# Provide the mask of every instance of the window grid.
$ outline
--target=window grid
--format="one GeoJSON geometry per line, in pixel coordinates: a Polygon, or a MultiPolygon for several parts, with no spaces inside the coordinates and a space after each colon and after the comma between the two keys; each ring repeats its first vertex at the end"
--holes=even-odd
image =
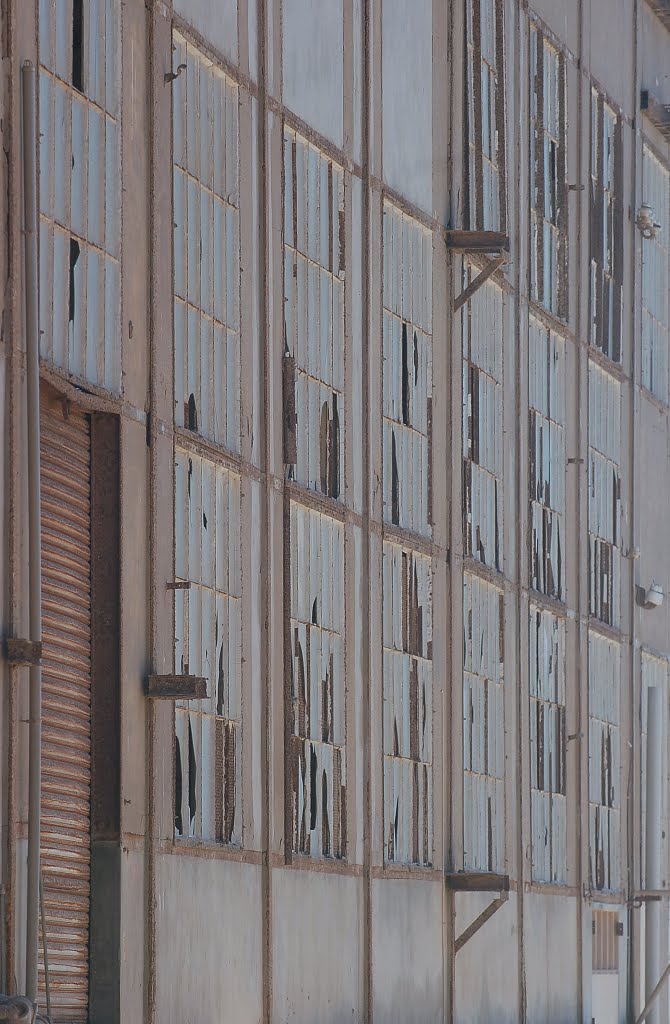
{"type": "Polygon", "coordinates": [[[643,152],[643,200],[652,207],[655,220],[662,225],[653,239],[644,239],[641,244],[642,270],[642,334],[641,377],[642,383],[657,399],[668,404],[668,376],[670,266],[668,239],[670,227],[670,174],[645,145],[643,152]]]}
{"type": "MultiPolygon", "coordinates": [[[[502,571],[503,549],[503,387],[503,293],[497,285],[487,281],[463,308],[462,319],[463,371],[463,521],[465,554],[497,570],[502,571]]],[[[478,270],[469,264],[464,264],[463,288],[469,285],[478,270]]]]}
{"type": "Polygon", "coordinates": [[[589,481],[588,504],[589,539],[589,613],[608,625],[617,626],[619,622],[620,606],[621,485],[619,461],[620,454],[621,390],[620,383],[592,362],[589,368],[589,481]]]}
{"type": "Polygon", "coordinates": [[[621,884],[620,857],[620,723],[619,712],[620,690],[620,644],[591,632],[589,639],[589,780],[590,874],[592,887],[598,890],[617,890],[621,884]]]}
{"type": "Polygon", "coordinates": [[[531,544],[530,581],[534,589],[562,601],[564,597],[564,572],[563,568],[566,464],[564,431],[565,419],[565,341],[532,318],[529,325],[529,410],[531,544]]]}
{"type": "Polygon", "coordinates": [[[284,129],[284,355],[294,360],[295,374],[289,385],[293,390],[296,414],[294,461],[289,463],[288,477],[310,488],[337,499],[341,491],[342,431],[344,372],[344,170],[291,129],[284,129]]]}
{"type": "Polygon", "coordinates": [[[84,0],[83,5],[72,4],[71,0],[40,0],[39,20],[40,196],[40,298],[41,356],[69,372],[117,393],[121,390],[120,301],[120,249],[121,195],[120,147],[120,12],[118,0],[84,0]]]}
{"type": "Polygon", "coordinates": [[[430,558],[404,549],[398,545],[385,542],[383,546],[383,732],[384,754],[385,860],[391,862],[430,865],[432,861],[432,566],[430,558]]]}
{"type": "Polygon", "coordinates": [[[319,858],[345,858],[347,853],[346,818],[345,696],[346,688],[344,662],[344,524],[312,509],[291,501],[290,506],[290,687],[287,786],[290,778],[290,806],[287,824],[292,852],[319,858]]]}
{"type": "Polygon", "coordinates": [[[529,625],[530,719],[530,757],[533,878],[538,881],[560,883],[566,882],[567,860],[566,761],[565,622],[552,614],[531,604],[529,625]]]}
{"type": "Polygon", "coordinates": [[[177,33],[173,34],[174,64],[187,67],[173,82],[174,324],[175,398],[175,424],[193,430],[237,453],[240,448],[240,319],[239,308],[240,268],[238,152],[239,141],[238,88],[213,62],[177,33]]]}
{"type": "Polygon", "coordinates": [[[565,58],[547,42],[539,28],[531,27],[531,129],[530,133],[531,243],[531,297],[545,306],[551,312],[567,320],[567,222],[565,58]]]}
{"type": "Polygon", "coordinates": [[[504,805],[504,595],[499,589],[466,572],[464,580],[463,744],[464,828],[464,865],[467,870],[499,871],[503,868],[505,850],[504,837],[505,814],[504,805]]]}
{"type": "Polygon", "coordinates": [[[429,536],[432,529],[431,491],[432,373],[432,234],[390,204],[385,202],[383,218],[383,481],[383,515],[386,522],[429,536]]]}
{"type": "Polygon", "coordinates": [[[505,230],[506,214],[504,154],[504,87],[503,64],[503,6],[501,0],[467,0],[467,57],[466,108],[468,143],[466,162],[469,202],[467,225],[470,229],[505,230]]]}
{"type": "Polygon", "coordinates": [[[621,334],[623,291],[622,285],[623,275],[622,133],[621,120],[594,89],[592,93],[591,194],[591,284],[590,292],[591,314],[591,342],[613,361],[619,363],[622,358],[621,334]]]}
{"type": "Polygon", "coordinates": [[[191,584],[187,589],[175,589],[175,672],[204,676],[208,683],[208,699],[176,702],[175,812],[175,836],[238,844],[242,843],[241,788],[241,602],[240,477],[213,463],[177,448],[175,459],[175,580],[191,584]]]}

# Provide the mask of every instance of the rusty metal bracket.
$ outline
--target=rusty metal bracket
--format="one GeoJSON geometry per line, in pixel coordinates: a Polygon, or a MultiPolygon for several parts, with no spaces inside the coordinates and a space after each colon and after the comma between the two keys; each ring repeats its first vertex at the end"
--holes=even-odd
{"type": "Polygon", "coordinates": [[[445,886],[453,891],[470,892],[508,892],[510,886],[509,875],[490,872],[468,871],[459,871],[445,874],[445,886]]]}
{"type": "Polygon", "coordinates": [[[447,248],[468,253],[479,253],[498,254],[509,251],[509,236],[501,232],[489,231],[475,231],[448,229],[446,233],[446,244],[447,248]]]}
{"type": "Polygon", "coordinates": [[[190,590],[192,585],[191,581],[178,580],[176,581],[168,581],[166,584],[166,588],[173,591],[180,590],[190,590]]]}
{"type": "Polygon", "coordinates": [[[199,700],[208,698],[207,678],[188,674],[165,674],[161,675],[150,675],[146,681],[146,695],[151,698],[174,700],[182,699],[187,700],[199,700]]]}
{"type": "Polygon", "coordinates": [[[497,899],[493,900],[458,937],[455,942],[455,952],[458,953],[463,947],[494,915],[509,899],[509,895],[507,891],[502,891],[497,899]]]}
{"type": "Polygon", "coordinates": [[[453,310],[455,314],[483,285],[502,265],[507,263],[507,253],[501,253],[487,264],[487,265],[462,292],[454,301],[453,310]]]}
{"type": "Polygon", "coordinates": [[[8,662],[13,665],[18,666],[40,666],[42,657],[42,643],[25,639],[11,638],[7,638],[4,643],[5,655],[8,662]]]}

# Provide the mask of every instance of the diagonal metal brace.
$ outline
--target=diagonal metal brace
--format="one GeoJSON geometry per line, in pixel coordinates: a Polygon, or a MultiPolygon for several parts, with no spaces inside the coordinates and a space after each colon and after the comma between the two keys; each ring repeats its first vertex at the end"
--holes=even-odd
{"type": "Polygon", "coordinates": [[[501,266],[508,261],[508,253],[502,253],[489,262],[487,265],[474,279],[455,300],[453,309],[454,313],[458,311],[501,266]]]}
{"type": "Polygon", "coordinates": [[[499,897],[486,907],[478,916],[461,934],[456,940],[455,945],[455,953],[458,953],[463,947],[491,918],[508,900],[508,892],[502,892],[499,897]]]}

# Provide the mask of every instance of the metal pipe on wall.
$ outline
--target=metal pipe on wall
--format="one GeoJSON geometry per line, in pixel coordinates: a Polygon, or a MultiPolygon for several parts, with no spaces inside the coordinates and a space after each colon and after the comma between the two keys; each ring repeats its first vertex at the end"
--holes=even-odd
{"type": "MultiPolygon", "coordinates": [[[[27,372],[27,424],[29,527],[29,588],[30,638],[35,643],[41,643],[41,558],[39,360],[37,194],[36,161],[36,72],[33,63],[25,61],[22,68],[23,101],[22,106],[24,210],[24,275],[27,372]]],[[[41,668],[38,663],[30,666],[29,728],[29,789],[26,920],[26,995],[33,1001],[37,1000],[38,970],[40,855],[41,733],[41,668]]]]}
{"type": "MultiPolygon", "coordinates": [[[[663,714],[661,690],[657,687],[649,687],[647,693],[646,802],[645,841],[645,887],[646,891],[659,890],[662,884],[661,871],[662,785],[663,780],[662,763],[662,750],[663,714]]],[[[660,966],[660,925],[662,903],[648,900],[645,907],[645,998],[649,1000],[659,980],[660,966]]],[[[655,1007],[647,1017],[649,1024],[659,1024],[659,1010],[655,1007]]]]}

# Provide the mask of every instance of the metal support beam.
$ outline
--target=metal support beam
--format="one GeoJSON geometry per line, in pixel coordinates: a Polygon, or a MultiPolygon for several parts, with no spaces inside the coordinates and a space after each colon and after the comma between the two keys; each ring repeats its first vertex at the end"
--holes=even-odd
{"type": "Polygon", "coordinates": [[[489,905],[464,931],[456,940],[455,945],[455,952],[458,953],[463,947],[491,918],[508,900],[508,893],[503,891],[500,896],[489,905]]]}
{"type": "Polygon", "coordinates": [[[504,253],[499,255],[494,259],[490,261],[487,265],[474,279],[454,301],[453,310],[455,314],[481,287],[501,266],[507,262],[507,255],[504,253]]]}
{"type": "Polygon", "coordinates": [[[661,976],[657,984],[651,993],[641,1013],[636,1020],[635,1024],[641,1024],[646,1020],[670,973],[670,963],[668,963],[661,976]]]}

